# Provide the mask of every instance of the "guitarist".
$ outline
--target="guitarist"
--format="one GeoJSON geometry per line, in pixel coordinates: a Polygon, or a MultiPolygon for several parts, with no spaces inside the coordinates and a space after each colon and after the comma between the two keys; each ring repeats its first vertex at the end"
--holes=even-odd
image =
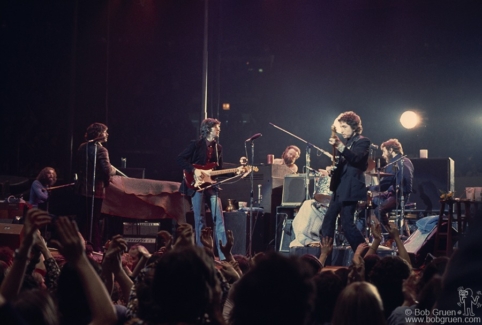
{"type": "MultiPolygon", "coordinates": [[[[195,168],[192,164],[201,165],[205,165],[209,163],[216,163],[215,169],[222,169],[223,162],[222,153],[222,147],[218,142],[221,127],[221,123],[218,119],[208,118],[202,121],[200,128],[200,139],[191,141],[188,147],[179,154],[177,158],[177,163],[187,172],[195,174],[195,168]]],[[[225,246],[226,242],[226,236],[221,201],[219,197],[219,190],[217,186],[213,186],[201,191],[197,191],[191,188],[190,189],[184,181],[181,184],[180,192],[192,197],[192,207],[194,214],[196,241],[198,246],[203,246],[200,239],[202,229],[206,227],[204,208],[205,203],[209,203],[213,220],[214,230],[214,237],[220,260],[224,260],[225,256],[221,251],[219,245],[219,239],[225,246]]]]}
{"type": "Polygon", "coordinates": [[[343,113],[338,116],[335,122],[339,125],[337,132],[341,134],[346,141],[344,144],[335,133],[330,137],[329,142],[336,150],[338,160],[336,165],[327,167],[327,171],[331,172],[332,176],[330,184],[330,189],[333,193],[329,206],[324,218],[320,232],[322,237],[334,237],[336,218],[340,213],[340,220],[345,236],[354,252],[360,243],[366,242],[364,238],[353,222],[356,209],[357,201],[366,199],[365,175],[364,173],[367,168],[370,143],[369,139],[360,135],[363,129],[361,120],[359,116],[353,112],[349,111],[343,113]]]}

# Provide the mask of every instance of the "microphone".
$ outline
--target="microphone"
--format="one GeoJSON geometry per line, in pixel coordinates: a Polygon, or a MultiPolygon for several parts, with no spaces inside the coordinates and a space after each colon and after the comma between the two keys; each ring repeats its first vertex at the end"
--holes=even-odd
{"type": "Polygon", "coordinates": [[[376,149],[380,148],[379,147],[378,145],[372,144],[371,143],[370,147],[376,149]]]}
{"type": "Polygon", "coordinates": [[[377,170],[380,170],[380,159],[377,159],[377,170]]]}
{"type": "Polygon", "coordinates": [[[260,133],[256,133],[258,134],[255,134],[246,140],[245,142],[249,142],[254,140],[262,136],[262,134],[260,133]]]}

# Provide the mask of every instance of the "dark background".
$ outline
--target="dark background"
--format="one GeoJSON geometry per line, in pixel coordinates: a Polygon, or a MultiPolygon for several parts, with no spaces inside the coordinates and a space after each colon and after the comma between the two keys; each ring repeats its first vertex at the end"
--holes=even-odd
{"type": "MultiPolygon", "coordinates": [[[[328,139],[334,118],[343,111],[354,110],[363,120],[364,134],[377,145],[390,138],[399,138],[410,157],[418,157],[419,149],[428,149],[429,157],[453,157],[457,176],[480,175],[482,154],[478,144],[482,134],[482,3],[477,1],[315,0],[209,0],[209,21],[208,116],[222,120],[221,142],[225,148],[225,161],[236,163],[245,152],[244,140],[259,131],[264,135],[255,142],[255,163],[265,162],[267,153],[279,155],[288,144],[298,145],[303,151],[298,167],[304,166],[304,143],[270,126],[271,122],[329,151],[328,139]],[[421,128],[404,130],[399,122],[400,114],[407,109],[418,111],[424,118],[421,128]],[[231,111],[222,111],[222,103],[230,103],[231,111]]],[[[109,125],[110,138],[107,144],[113,165],[120,167],[120,157],[127,157],[127,167],[146,167],[146,178],[181,181],[181,169],[174,163],[177,155],[197,133],[202,114],[202,78],[204,2],[196,0],[68,1],[2,1],[0,5],[0,145],[1,151],[0,174],[34,178],[44,166],[53,166],[65,183],[73,178],[72,162],[87,126],[96,121],[109,125]]],[[[312,167],[319,168],[329,164],[328,157],[311,154],[312,167]]]]}

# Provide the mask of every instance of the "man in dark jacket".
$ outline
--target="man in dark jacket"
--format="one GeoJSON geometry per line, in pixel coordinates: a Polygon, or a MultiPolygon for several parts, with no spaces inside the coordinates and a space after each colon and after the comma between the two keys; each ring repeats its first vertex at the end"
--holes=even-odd
{"type": "Polygon", "coordinates": [[[94,250],[100,251],[102,246],[100,229],[101,209],[103,201],[105,197],[105,187],[109,186],[109,182],[112,175],[115,175],[116,170],[110,163],[108,150],[102,144],[108,140],[107,126],[101,123],[93,123],[88,127],[84,137],[86,141],[80,145],[77,154],[77,171],[78,175],[77,194],[79,194],[80,200],[77,218],[79,229],[84,238],[92,242],[94,250]],[[93,215],[93,221],[91,227],[91,215],[93,215]],[[92,209],[93,204],[93,214],[91,214],[92,209]]]}
{"type": "Polygon", "coordinates": [[[339,213],[341,223],[345,237],[354,251],[360,243],[365,242],[364,238],[353,222],[357,201],[362,200],[366,200],[365,171],[367,168],[370,143],[369,139],[360,135],[363,129],[361,120],[359,116],[352,111],[341,113],[336,119],[335,124],[338,124],[338,131],[346,141],[345,145],[334,132],[328,142],[336,149],[337,162],[334,169],[333,165],[326,169],[332,172],[332,177],[330,185],[330,189],[333,193],[332,197],[321,228],[321,233],[322,237],[333,237],[335,229],[336,219],[339,213]]]}
{"type": "Polygon", "coordinates": [[[180,189],[181,193],[186,194],[192,197],[192,205],[194,216],[196,239],[197,246],[203,246],[200,239],[202,229],[206,226],[204,207],[205,203],[209,203],[213,220],[214,230],[214,241],[217,247],[220,260],[224,260],[225,258],[219,247],[219,240],[226,245],[226,236],[221,201],[219,197],[218,189],[215,185],[204,189],[200,187],[206,179],[200,168],[197,168],[193,165],[204,166],[211,164],[213,169],[222,169],[223,162],[222,153],[222,147],[217,141],[220,131],[220,126],[221,122],[216,119],[208,118],[202,121],[200,129],[201,134],[200,139],[191,141],[188,147],[178,155],[177,160],[178,164],[184,169],[185,176],[180,189]]]}
{"type": "MultiPolygon", "coordinates": [[[[404,204],[408,202],[412,191],[414,167],[410,159],[406,157],[403,157],[403,148],[401,143],[396,139],[389,139],[381,144],[381,148],[386,162],[390,164],[386,167],[385,172],[390,175],[381,178],[380,185],[374,188],[374,190],[383,191],[376,197],[374,199],[373,203],[379,210],[380,220],[384,225],[388,224],[388,213],[399,206],[400,206],[402,196],[403,194],[404,204]]],[[[375,212],[378,217],[378,209],[375,212]]]]}

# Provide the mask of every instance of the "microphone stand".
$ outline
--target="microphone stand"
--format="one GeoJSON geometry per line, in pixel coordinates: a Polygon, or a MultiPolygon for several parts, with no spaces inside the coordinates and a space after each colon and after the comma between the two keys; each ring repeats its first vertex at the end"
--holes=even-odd
{"type": "MultiPolygon", "coordinates": [[[[250,198],[249,219],[249,237],[248,252],[249,256],[254,256],[252,255],[253,251],[252,244],[254,225],[255,225],[253,213],[254,191],[254,174],[253,168],[250,173],[250,198]]],[[[251,164],[254,165],[254,139],[250,141],[251,143],[251,164]]]]}
{"type": "MultiPolygon", "coordinates": [[[[303,139],[284,129],[270,122],[269,124],[278,129],[305,143],[307,145],[306,150],[306,168],[310,170],[310,159],[311,149],[312,147],[316,149],[327,156],[333,161],[334,161],[334,156],[328,152],[314,145],[303,139]]],[[[310,197],[309,190],[309,180],[308,173],[306,173],[305,176],[305,198],[307,201],[310,197]]]]}
{"type": "MultiPolygon", "coordinates": [[[[93,222],[94,218],[93,213],[94,215],[95,190],[96,191],[95,187],[96,175],[97,152],[98,146],[97,148],[98,143],[96,140],[94,143],[94,152],[93,169],[92,190],[91,211],[90,215],[89,236],[89,241],[92,242],[93,222]]],[[[88,162],[88,145],[87,143],[86,147],[87,155],[86,153],[87,164],[88,162]]],[[[86,172],[86,176],[87,178],[87,174],[86,172]]],[[[85,165],[88,166],[88,164],[85,165]]]]}

